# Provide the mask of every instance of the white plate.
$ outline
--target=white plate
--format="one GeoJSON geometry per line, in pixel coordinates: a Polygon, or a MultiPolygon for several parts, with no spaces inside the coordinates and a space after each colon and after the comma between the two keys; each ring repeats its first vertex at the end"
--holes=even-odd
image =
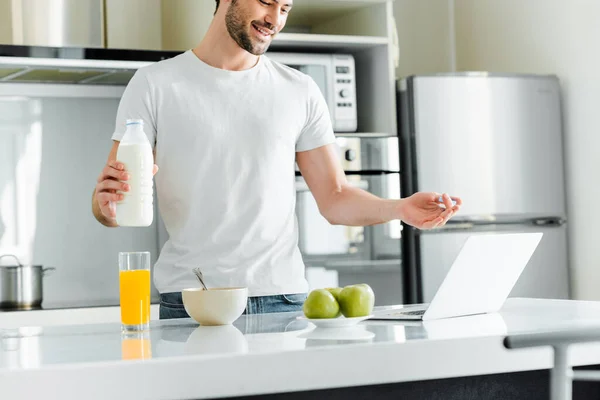
{"type": "Polygon", "coordinates": [[[340,328],[353,326],[364,320],[371,318],[374,315],[370,315],[366,316],[349,318],[342,316],[336,318],[322,319],[310,319],[303,316],[296,317],[301,320],[306,320],[310,322],[318,327],[323,328],[340,328]]]}
{"type": "Polygon", "coordinates": [[[297,336],[299,338],[317,340],[343,340],[347,341],[370,340],[375,337],[375,333],[368,331],[364,325],[355,325],[355,326],[340,328],[323,328],[315,327],[312,331],[303,333],[297,336]]]}

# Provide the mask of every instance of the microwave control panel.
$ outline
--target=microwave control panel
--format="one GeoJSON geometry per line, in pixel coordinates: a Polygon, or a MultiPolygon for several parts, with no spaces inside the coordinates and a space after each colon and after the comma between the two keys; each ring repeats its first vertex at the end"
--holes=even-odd
{"type": "Polygon", "coordinates": [[[353,132],[357,130],[357,111],[355,62],[351,55],[333,55],[333,78],[334,106],[335,108],[334,112],[335,130],[339,132],[353,132]]]}

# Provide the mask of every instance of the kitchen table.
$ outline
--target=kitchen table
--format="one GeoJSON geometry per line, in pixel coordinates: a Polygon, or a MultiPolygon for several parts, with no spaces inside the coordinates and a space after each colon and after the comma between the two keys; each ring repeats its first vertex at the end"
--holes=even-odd
{"type": "MultiPolygon", "coordinates": [[[[106,323],[37,327],[33,326],[3,331],[0,353],[0,398],[13,399],[185,399],[240,398],[283,399],[318,398],[487,399],[548,399],[548,370],[552,365],[552,350],[546,347],[507,351],[502,342],[507,334],[581,327],[600,326],[600,302],[518,298],[509,298],[499,313],[423,322],[366,320],[353,328],[337,329],[317,328],[294,313],[242,316],[232,326],[210,327],[200,326],[191,319],[153,321],[146,337],[132,338],[122,334],[118,320],[106,323]]],[[[572,345],[569,356],[572,364],[578,366],[600,365],[600,343],[572,345]]],[[[580,383],[574,388],[587,396],[598,398],[600,391],[591,383],[580,383]]]]}

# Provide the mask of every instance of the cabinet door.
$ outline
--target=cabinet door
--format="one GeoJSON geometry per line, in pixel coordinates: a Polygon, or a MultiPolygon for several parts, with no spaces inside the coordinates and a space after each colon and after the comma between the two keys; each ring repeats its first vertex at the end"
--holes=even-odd
{"type": "Polygon", "coordinates": [[[31,46],[72,47],[103,47],[103,0],[0,0],[0,43],[31,46]]]}
{"type": "Polygon", "coordinates": [[[106,47],[110,48],[144,50],[162,50],[162,43],[161,0],[105,0],[106,24],[106,47]]]}
{"type": "Polygon", "coordinates": [[[213,18],[215,10],[215,1],[197,0],[162,0],[162,44],[164,50],[184,51],[188,49],[193,48],[202,40],[213,18]]]}
{"type": "Polygon", "coordinates": [[[0,0],[0,44],[13,44],[12,33],[12,13],[11,0],[0,0]]]}

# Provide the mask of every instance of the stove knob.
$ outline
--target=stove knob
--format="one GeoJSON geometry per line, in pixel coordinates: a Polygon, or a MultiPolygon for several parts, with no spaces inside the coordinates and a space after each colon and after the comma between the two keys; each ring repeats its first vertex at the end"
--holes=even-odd
{"type": "Polygon", "coordinates": [[[350,96],[350,90],[346,89],[344,89],[340,91],[339,94],[341,98],[346,98],[350,96]]]}

